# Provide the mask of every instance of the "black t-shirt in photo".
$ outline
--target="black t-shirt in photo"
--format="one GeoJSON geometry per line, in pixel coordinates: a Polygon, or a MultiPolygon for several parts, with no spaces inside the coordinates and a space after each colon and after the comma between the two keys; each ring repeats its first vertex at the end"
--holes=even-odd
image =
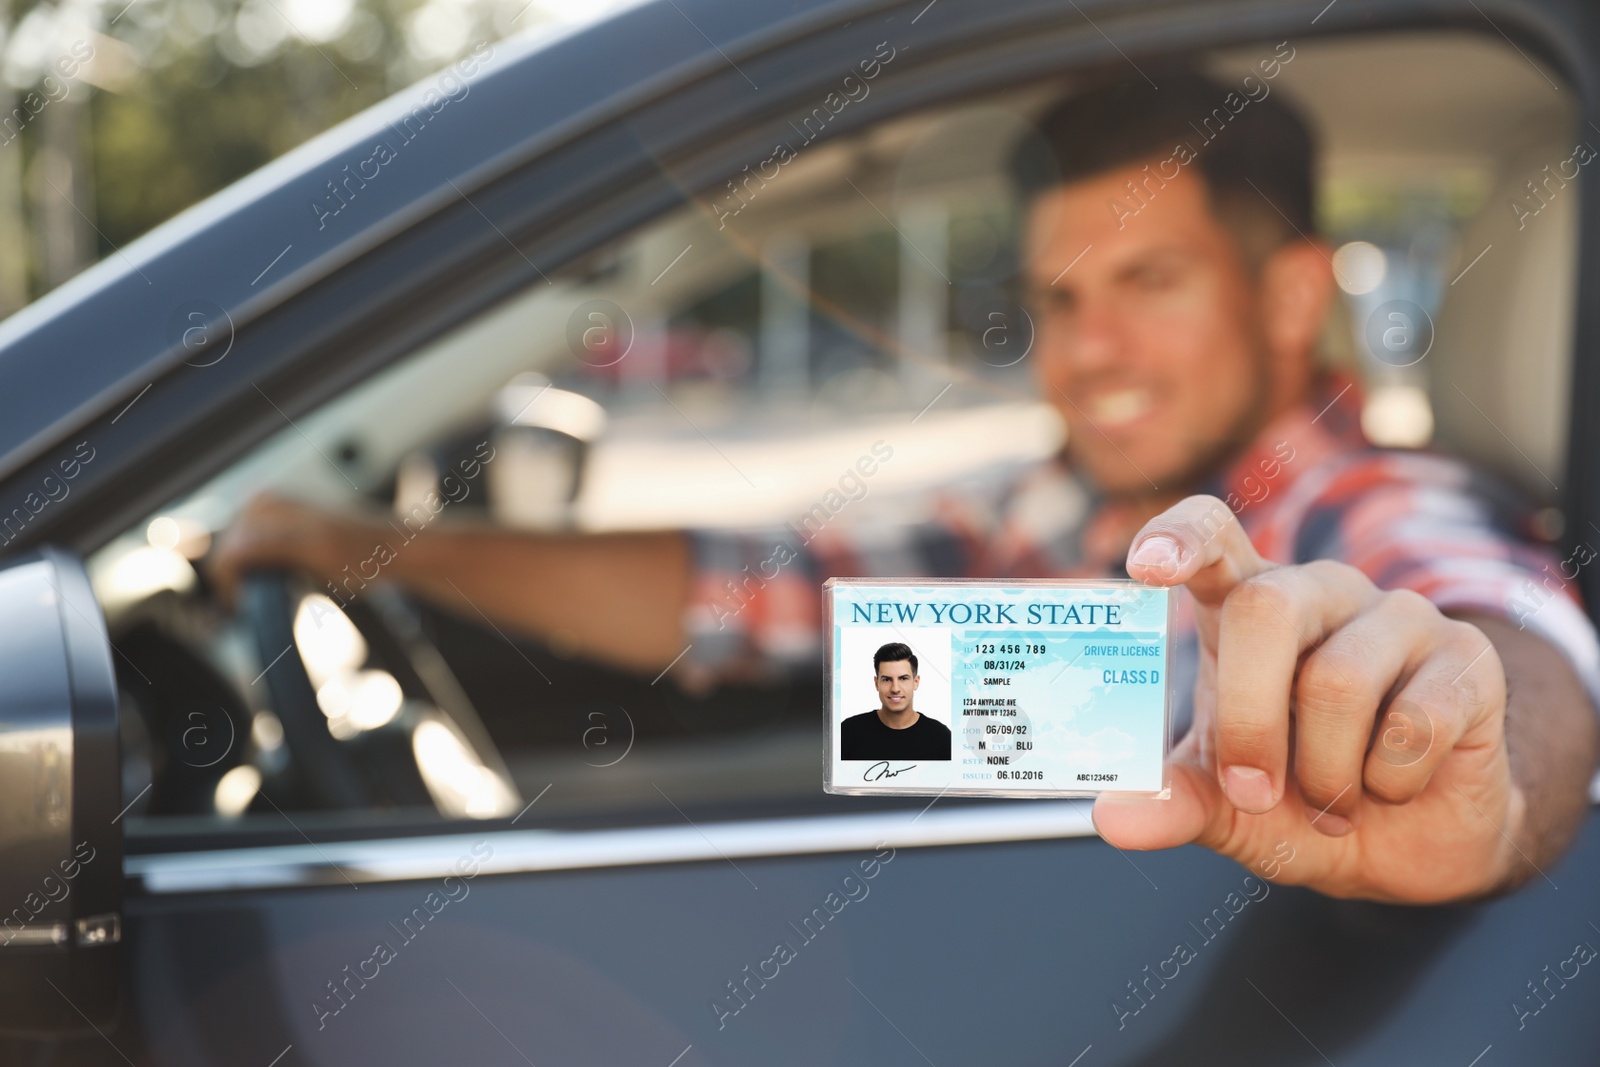
{"type": "Polygon", "coordinates": [[[946,726],[920,713],[916,722],[904,729],[894,729],[884,725],[876,710],[846,718],[841,725],[841,758],[845,760],[908,760],[947,761],[951,759],[951,732],[946,726]]]}

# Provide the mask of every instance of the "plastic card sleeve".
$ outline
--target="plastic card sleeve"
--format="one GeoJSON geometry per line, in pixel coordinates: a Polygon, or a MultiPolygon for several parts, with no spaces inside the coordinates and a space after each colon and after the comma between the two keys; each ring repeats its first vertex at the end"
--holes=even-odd
{"type": "Polygon", "coordinates": [[[1091,796],[1110,791],[1169,796],[1166,761],[1171,748],[1170,647],[1175,593],[1128,580],[1031,579],[1010,581],[834,578],[823,584],[825,631],[829,641],[824,786],[828,793],[1028,797],[1091,796]]]}

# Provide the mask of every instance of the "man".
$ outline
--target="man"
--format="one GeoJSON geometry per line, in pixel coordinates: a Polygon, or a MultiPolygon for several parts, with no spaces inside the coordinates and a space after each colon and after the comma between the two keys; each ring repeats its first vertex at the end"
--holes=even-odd
{"type": "Polygon", "coordinates": [[[874,655],[874,681],[880,700],[881,708],[846,718],[841,725],[841,758],[845,760],[902,760],[947,761],[951,758],[951,733],[947,727],[919,713],[914,707],[914,693],[920,686],[917,656],[905,643],[891,642],[880,647],[874,655]]]}
{"type": "MultiPolygon", "coordinates": [[[[429,532],[385,572],[422,593],[637,671],[731,672],[815,651],[820,581],[831,574],[873,574],[875,559],[900,572],[994,577],[1122,574],[1191,592],[1188,729],[1173,756],[1171,800],[1099,797],[1095,824],[1114,846],[1145,849],[1198,842],[1252,866],[1288,841],[1297,857],[1278,877],[1335,895],[1429,903],[1503,892],[1553,865],[1583,817],[1596,754],[1597,645],[1574,595],[1523,612],[1525,590],[1544,589],[1550,554],[1525,538],[1516,516],[1465,467],[1441,456],[1373,450],[1360,438],[1355,390],[1316,370],[1315,349],[1334,291],[1329,250],[1313,236],[1311,137],[1279,95],[1255,97],[1233,117],[1230,90],[1195,75],[1168,74],[1157,93],[1141,81],[1099,87],[1058,105],[1041,120],[1038,145],[1018,152],[1016,176],[1027,205],[1024,268],[1036,325],[1035,378],[1069,425],[1067,455],[1025,475],[992,508],[952,499],[929,527],[862,538],[830,525],[807,544],[674,533],[538,538],[496,531],[429,532]],[[1191,125],[1223,108],[1224,123],[1191,125]]],[[[384,529],[269,498],[253,504],[220,545],[215,572],[224,592],[249,564],[292,563],[325,578],[367,554],[384,529]]]]}

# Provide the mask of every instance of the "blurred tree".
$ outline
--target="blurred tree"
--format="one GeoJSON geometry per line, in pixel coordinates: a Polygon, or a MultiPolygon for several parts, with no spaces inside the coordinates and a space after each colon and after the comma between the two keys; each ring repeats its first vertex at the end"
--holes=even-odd
{"type": "Polygon", "coordinates": [[[479,42],[586,20],[616,6],[619,0],[0,0],[0,235],[0,316],[11,311],[181,211],[317,134],[461,56],[479,42]]]}
{"type": "MultiPolygon", "coordinates": [[[[0,144],[0,316],[8,313],[26,302],[28,294],[28,257],[26,215],[23,204],[23,173],[20,147],[11,144],[0,144]]],[[[0,80],[0,116],[9,117],[18,103],[18,93],[0,80]]]]}

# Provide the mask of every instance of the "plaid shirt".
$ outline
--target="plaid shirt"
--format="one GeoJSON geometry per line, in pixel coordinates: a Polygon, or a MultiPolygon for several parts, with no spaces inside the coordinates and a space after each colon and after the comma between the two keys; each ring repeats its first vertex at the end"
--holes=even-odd
{"type": "MultiPolygon", "coordinates": [[[[1333,558],[1357,567],[1382,589],[1414,589],[1442,609],[1497,614],[1536,632],[1568,656],[1595,702],[1600,705],[1600,648],[1572,581],[1585,545],[1563,561],[1534,536],[1525,508],[1501,487],[1459,461],[1437,453],[1375,449],[1361,436],[1359,392],[1348,378],[1331,375],[1320,381],[1312,397],[1273,422],[1221,476],[1201,489],[1226,501],[1263,557],[1283,564],[1333,558]]],[[[751,533],[699,532],[691,534],[695,564],[688,615],[690,680],[753,675],[819,661],[822,651],[820,585],[831,576],[1026,577],[1126,577],[1125,554],[1140,523],[1128,506],[1098,499],[1060,460],[1050,460],[1024,469],[1008,478],[941,491],[931,503],[928,520],[912,525],[832,522],[818,529],[789,527],[751,533]]],[[[1191,603],[1180,597],[1178,632],[1172,635],[1174,690],[1178,733],[1186,728],[1197,660],[1191,603]]]]}

